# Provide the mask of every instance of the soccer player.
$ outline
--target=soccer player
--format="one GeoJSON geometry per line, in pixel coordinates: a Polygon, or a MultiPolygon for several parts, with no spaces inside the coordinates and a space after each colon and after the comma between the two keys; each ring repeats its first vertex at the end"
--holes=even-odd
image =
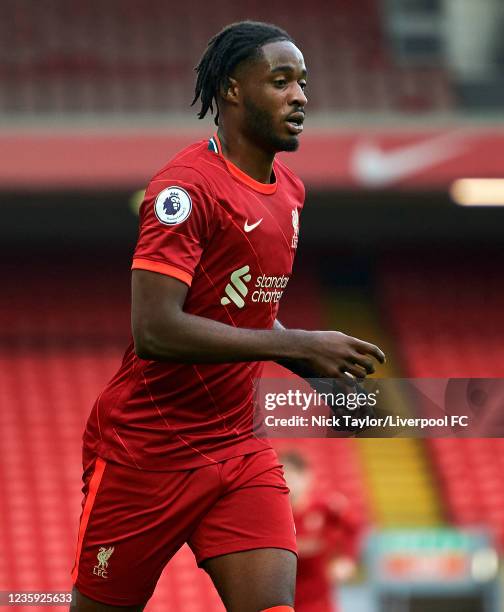
{"type": "Polygon", "coordinates": [[[295,448],[280,453],[279,458],[283,466],[287,484],[290,490],[290,496],[296,528],[298,555],[296,590],[296,612],[336,612],[332,584],[347,580],[354,575],[363,527],[359,519],[353,512],[347,498],[339,492],[333,492],[329,495],[322,495],[314,490],[312,470],[305,457],[295,448]]]}
{"type": "Polygon", "coordinates": [[[140,213],[140,230],[132,267],[132,340],[120,368],[97,399],[84,432],[84,496],[73,575],[77,610],[142,610],[166,564],[185,542],[191,547],[199,566],[208,572],[228,610],[245,612],[293,610],[296,568],[296,543],[291,508],[281,466],[268,442],[253,435],[253,380],[260,376],[263,360],[277,360],[300,372],[329,377],[363,376],[374,370],[373,358],[383,363],[384,355],[376,346],[334,331],[285,330],[277,320],[278,302],[289,279],[296,250],[304,190],[302,183],[274,154],[297,149],[305,112],[306,69],[303,56],[287,33],[274,25],[245,21],[228,26],[211,39],[197,67],[196,99],[201,101],[200,119],[215,111],[216,134],[181,151],[150,181],[140,213]]]}

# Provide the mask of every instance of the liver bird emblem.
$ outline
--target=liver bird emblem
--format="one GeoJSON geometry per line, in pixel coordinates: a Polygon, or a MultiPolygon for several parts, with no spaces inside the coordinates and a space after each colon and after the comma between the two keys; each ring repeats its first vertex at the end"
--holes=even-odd
{"type": "Polygon", "coordinates": [[[108,548],[104,547],[100,547],[98,552],[97,557],[99,563],[98,568],[101,569],[106,569],[108,566],[108,560],[114,551],[114,546],[108,548]]]}

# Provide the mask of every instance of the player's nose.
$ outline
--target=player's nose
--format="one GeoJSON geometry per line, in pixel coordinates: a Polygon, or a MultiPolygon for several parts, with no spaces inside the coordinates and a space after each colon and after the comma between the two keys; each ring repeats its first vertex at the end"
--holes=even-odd
{"type": "Polygon", "coordinates": [[[301,111],[306,104],[307,104],[308,100],[305,93],[303,89],[297,82],[295,86],[292,90],[291,96],[289,102],[292,106],[297,106],[301,111]]]}

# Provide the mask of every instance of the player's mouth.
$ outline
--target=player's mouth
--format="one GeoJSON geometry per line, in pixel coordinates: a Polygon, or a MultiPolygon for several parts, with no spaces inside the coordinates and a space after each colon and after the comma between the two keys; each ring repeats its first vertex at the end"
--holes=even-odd
{"type": "Polygon", "coordinates": [[[286,120],[287,127],[292,134],[300,134],[303,130],[303,124],[305,116],[303,112],[295,112],[288,116],[286,120]]]}

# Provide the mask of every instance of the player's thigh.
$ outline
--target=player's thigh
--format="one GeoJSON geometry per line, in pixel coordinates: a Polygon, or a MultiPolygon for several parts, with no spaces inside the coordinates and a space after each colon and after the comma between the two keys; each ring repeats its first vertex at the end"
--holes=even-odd
{"type": "Polygon", "coordinates": [[[294,606],[297,559],[296,555],[289,550],[274,548],[264,548],[228,554],[205,560],[202,565],[210,576],[228,612],[258,612],[276,606],[294,606]]]}
{"type": "Polygon", "coordinates": [[[281,467],[273,451],[265,451],[227,461],[222,470],[223,481],[230,486],[225,489],[224,493],[202,518],[197,528],[192,534],[188,542],[200,567],[208,559],[239,552],[260,549],[280,549],[297,552],[295,529],[289,493],[281,467]]]}
{"type": "Polygon", "coordinates": [[[73,603],[70,607],[70,612],[142,612],[146,605],[136,606],[112,606],[95,601],[83,595],[74,587],[72,594],[72,599],[73,603]]]}
{"type": "Polygon", "coordinates": [[[72,574],[74,585],[83,596],[106,606],[140,608],[148,601],[165,566],[199,524],[202,516],[214,503],[219,491],[220,481],[217,469],[213,466],[180,472],[151,472],[133,469],[97,458],[93,472],[89,479],[85,478],[85,499],[80,525],[75,564],[72,574]]]}
{"type": "Polygon", "coordinates": [[[274,452],[268,450],[228,461],[223,465],[222,474],[224,481],[231,484],[226,492],[202,519],[189,541],[199,566],[204,568],[211,576],[228,610],[244,612],[260,610],[279,605],[292,605],[294,598],[297,559],[295,531],[289,492],[285,482],[282,469],[274,452]]]}

